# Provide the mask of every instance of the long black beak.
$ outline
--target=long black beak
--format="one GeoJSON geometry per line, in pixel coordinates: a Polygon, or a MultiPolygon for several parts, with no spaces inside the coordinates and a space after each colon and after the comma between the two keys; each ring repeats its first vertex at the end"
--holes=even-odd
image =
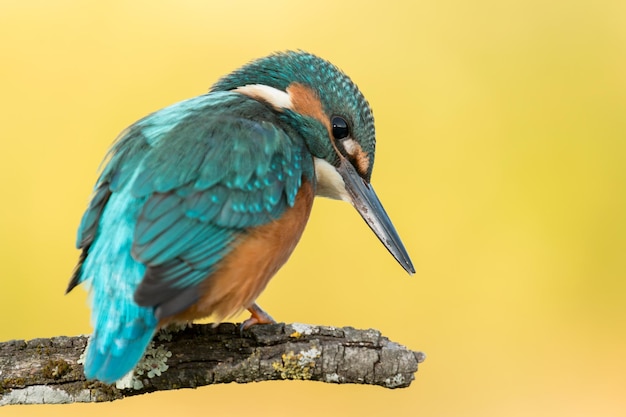
{"type": "Polygon", "coordinates": [[[371,229],[394,257],[409,274],[414,274],[415,270],[407,252],[390,219],[373,189],[356,171],[352,164],[346,158],[340,157],[341,162],[338,168],[338,172],[344,180],[345,188],[352,200],[353,205],[371,229]]]}

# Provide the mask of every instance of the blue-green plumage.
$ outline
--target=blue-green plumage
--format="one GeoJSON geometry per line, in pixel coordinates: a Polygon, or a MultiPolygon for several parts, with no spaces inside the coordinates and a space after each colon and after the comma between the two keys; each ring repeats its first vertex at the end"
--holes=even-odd
{"type": "Polygon", "coordinates": [[[94,333],[85,365],[86,376],[109,382],[116,380],[131,369],[144,351],[157,327],[158,320],[174,315],[197,301],[199,294],[195,288],[209,276],[219,262],[231,249],[231,243],[249,227],[257,226],[279,218],[286,208],[292,206],[303,176],[314,182],[312,159],[301,136],[277,127],[276,115],[266,105],[238,93],[216,92],[176,104],[144,118],[126,130],[112,149],[78,233],[78,245],[88,255],[77,270],[72,286],[83,281],[89,282],[92,301],[94,333]]]}
{"type": "MultiPolygon", "coordinates": [[[[315,193],[318,181],[325,195],[350,201],[407,271],[413,271],[408,256],[369,184],[373,164],[375,137],[371,110],[357,87],[333,65],[312,55],[300,52],[288,52],[257,60],[223,78],[207,94],[172,105],[141,119],[123,132],[111,149],[78,230],[77,247],[83,250],[67,291],[83,282],[89,286],[94,332],[90,340],[85,366],[85,376],[111,383],[131,371],[143,354],[160,322],[174,317],[198,304],[223,263],[254,230],[280,222],[281,217],[297,206],[297,197],[304,183],[315,193]],[[350,126],[350,136],[335,138],[330,118],[338,116],[350,126]],[[305,86],[298,91],[307,98],[292,96],[289,88],[294,85],[305,86]]],[[[291,253],[308,215],[309,206],[299,210],[302,224],[290,219],[291,235],[285,237],[290,243],[264,267],[268,274],[258,277],[260,289],[291,253]]],[[[235,308],[250,308],[249,303],[235,308]]]]}

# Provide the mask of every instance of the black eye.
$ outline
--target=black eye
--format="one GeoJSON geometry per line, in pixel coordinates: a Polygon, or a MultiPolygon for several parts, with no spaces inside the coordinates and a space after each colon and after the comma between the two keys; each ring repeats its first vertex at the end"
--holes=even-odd
{"type": "Polygon", "coordinates": [[[333,137],[337,140],[343,139],[349,136],[349,129],[347,121],[343,117],[337,116],[333,116],[331,119],[333,137]]]}

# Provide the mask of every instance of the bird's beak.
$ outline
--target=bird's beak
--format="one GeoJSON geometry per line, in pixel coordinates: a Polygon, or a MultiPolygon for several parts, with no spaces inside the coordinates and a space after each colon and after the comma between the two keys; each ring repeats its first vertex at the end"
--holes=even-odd
{"type": "Polygon", "coordinates": [[[353,205],[368,225],[388,250],[406,271],[410,274],[415,273],[415,269],[403,244],[381,203],[370,184],[365,181],[356,171],[353,165],[345,157],[340,157],[341,162],[337,170],[344,180],[345,188],[351,199],[353,205]]]}

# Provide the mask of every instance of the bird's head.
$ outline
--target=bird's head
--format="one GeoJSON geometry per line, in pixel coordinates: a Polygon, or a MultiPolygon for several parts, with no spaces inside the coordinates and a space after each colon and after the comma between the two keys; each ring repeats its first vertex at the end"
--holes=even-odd
{"type": "Polygon", "coordinates": [[[414,273],[413,265],[394,227],[370,184],[375,152],[375,131],[372,111],[366,99],[351,79],[335,66],[329,62],[309,53],[291,51],[271,55],[252,62],[229,74],[220,80],[212,87],[211,91],[236,91],[271,105],[280,115],[281,120],[302,136],[314,158],[318,195],[346,201],[352,204],[390,252],[407,272],[414,273]]]}

